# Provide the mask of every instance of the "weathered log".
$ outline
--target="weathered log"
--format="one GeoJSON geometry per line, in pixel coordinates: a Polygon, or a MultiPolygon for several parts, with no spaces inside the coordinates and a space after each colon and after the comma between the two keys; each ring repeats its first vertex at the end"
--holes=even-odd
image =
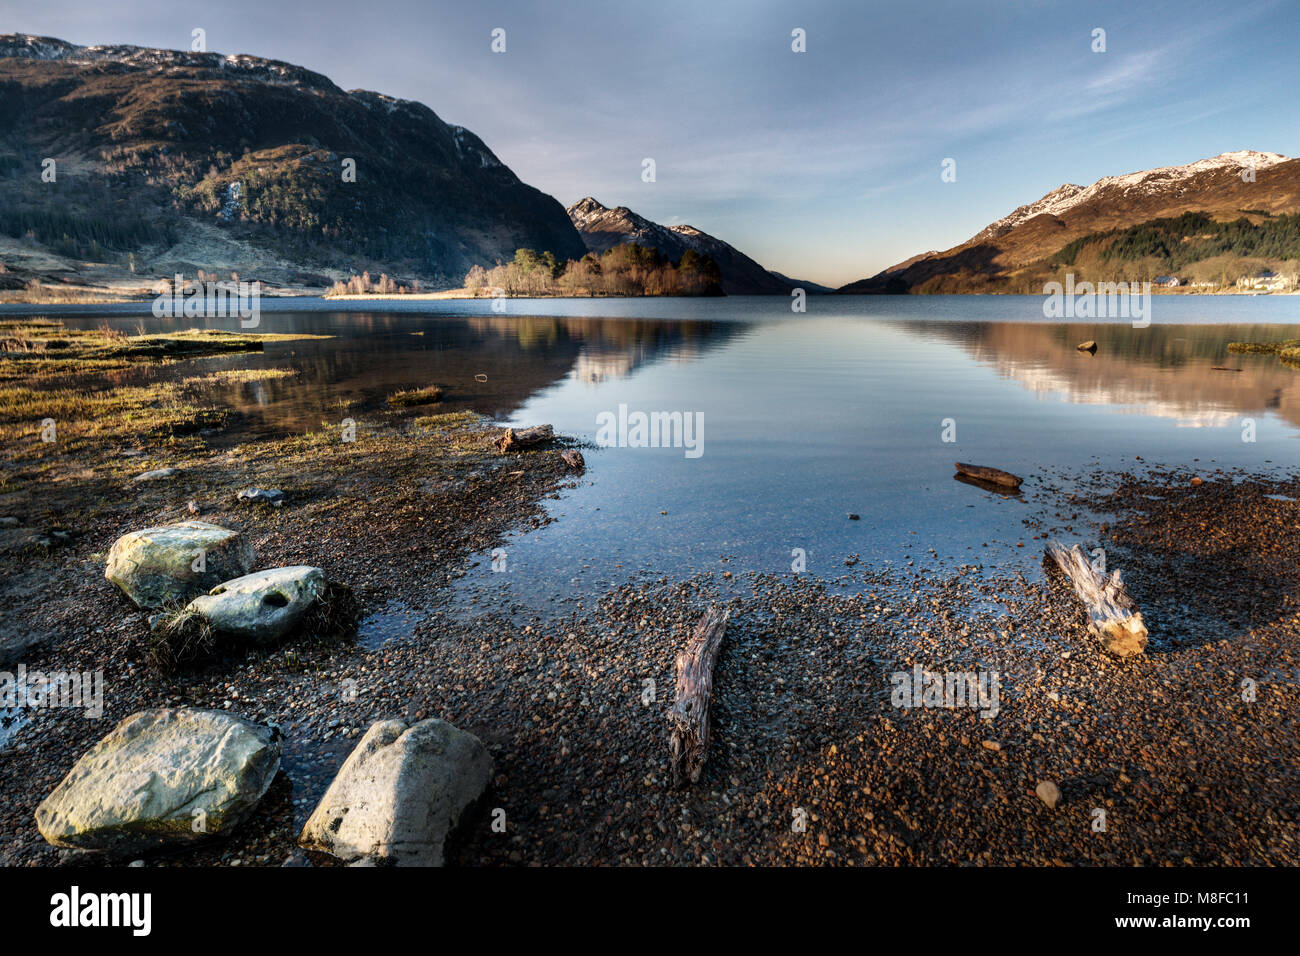
{"type": "Polygon", "coordinates": [[[503,453],[550,442],[554,437],[552,426],[547,424],[519,430],[508,428],[495,442],[497,448],[503,453]]]}
{"type": "Polygon", "coordinates": [[[561,457],[567,467],[571,470],[581,472],[585,467],[585,461],[580,451],[573,449],[562,451],[561,457]]]}
{"type": "Polygon", "coordinates": [[[975,487],[990,493],[999,495],[1005,498],[1018,496],[1022,493],[1019,487],[999,484],[970,477],[961,473],[957,473],[953,477],[955,481],[975,487]]]}
{"type": "Polygon", "coordinates": [[[1023,482],[1022,478],[999,469],[958,462],[954,464],[958,473],[986,482],[1011,487],[1017,487],[1023,482]]]}
{"type": "Polygon", "coordinates": [[[1116,568],[1109,577],[1094,568],[1079,545],[1067,549],[1056,540],[1047,544],[1047,554],[1057,568],[1068,577],[1089,618],[1089,630],[1101,639],[1106,652],[1119,657],[1127,657],[1142,653],[1146,647],[1148,633],[1135,602],[1128,593],[1116,568]]]}
{"type": "Polygon", "coordinates": [[[699,621],[689,642],[678,654],[676,660],[676,699],[668,713],[670,728],[669,742],[673,787],[683,786],[686,780],[693,784],[698,781],[703,769],[710,738],[710,709],[714,670],[722,648],[728,612],[712,608],[699,621]]]}

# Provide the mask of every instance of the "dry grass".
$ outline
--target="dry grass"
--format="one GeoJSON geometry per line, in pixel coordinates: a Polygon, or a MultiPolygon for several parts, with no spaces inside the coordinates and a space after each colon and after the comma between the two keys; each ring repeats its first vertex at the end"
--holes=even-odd
{"type": "Polygon", "coordinates": [[[217,372],[181,380],[152,380],[142,384],[119,384],[111,379],[114,373],[142,365],[159,366],[206,355],[262,350],[264,341],[297,339],[294,335],[263,335],[196,330],[164,335],[129,335],[117,329],[69,329],[56,322],[41,319],[0,322],[0,438],[11,461],[31,465],[48,464],[69,454],[103,452],[112,444],[134,444],[142,435],[160,439],[180,452],[201,430],[223,426],[230,411],[206,400],[205,388],[235,382],[279,378],[295,373],[282,369],[217,372]],[[54,422],[55,442],[41,440],[48,421],[54,422]]]}
{"type": "Polygon", "coordinates": [[[389,395],[387,399],[388,404],[397,407],[405,407],[417,405],[432,404],[442,401],[443,395],[443,389],[437,386],[430,386],[420,389],[402,390],[389,395]]]}
{"type": "Polygon", "coordinates": [[[82,287],[45,285],[37,280],[31,280],[21,290],[8,290],[0,291],[0,303],[13,304],[107,304],[139,301],[139,297],[96,291],[82,287]]]}
{"type": "Polygon", "coordinates": [[[1300,347],[1300,339],[1290,339],[1277,342],[1232,342],[1227,345],[1227,350],[1232,353],[1279,354],[1286,350],[1295,350],[1300,347]]]}

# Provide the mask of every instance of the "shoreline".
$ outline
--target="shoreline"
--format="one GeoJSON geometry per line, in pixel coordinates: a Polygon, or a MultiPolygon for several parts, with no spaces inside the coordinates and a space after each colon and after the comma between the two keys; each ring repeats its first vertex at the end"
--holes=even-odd
{"type": "Polygon", "coordinates": [[[837,580],[718,571],[626,581],[560,612],[527,606],[468,612],[452,603],[453,583],[506,535],[553,521],[545,499],[602,476],[600,454],[589,454],[590,479],[566,470],[557,445],[501,453],[492,444],[500,432],[472,414],[439,415],[436,407],[368,413],[350,444],[333,429],[219,449],[197,434],[124,444],[125,431],[85,434],[78,454],[52,458],[0,496],[0,515],[18,515],[19,526],[0,528],[6,560],[4,631],[44,635],[0,668],[105,670],[105,718],[87,721],[77,710],[34,710],[0,756],[0,864],[85,865],[102,861],[46,844],[31,814],[77,759],[121,719],[148,706],[212,707],[280,726],[286,735],[282,770],[253,817],[223,841],[143,857],[147,866],[318,864],[294,845],[301,824],[372,720],[439,716],[481,738],[497,764],[487,799],[467,814],[447,853],[450,864],[1150,865],[1300,863],[1292,796],[1300,774],[1300,588],[1285,571],[1300,559],[1300,481],[1277,466],[1269,478],[1219,471],[1195,485],[1186,469],[1091,473],[1073,495],[1059,492],[1053,475],[1029,473],[1038,502],[1025,536],[1031,548],[1054,536],[1103,546],[1147,617],[1152,642],[1144,656],[1122,661],[1104,655],[1068,586],[986,568],[884,569],[855,563],[837,580]],[[188,518],[187,500],[198,503],[201,519],[245,532],[262,567],[311,563],[353,588],[374,625],[358,641],[303,637],[262,649],[237,647],[212,662],[163,675],[148,665],[149,619],[103,578],[104,553],[120,533],[188,518]],[[716,602],[731,612],[714,694],[714,736],[702,780],[688,791],[669,790],[666,709],[673,685],[673,660],[703,609],[716,602]],[[997,673],[1002,689],[996,716],[959,708],[894,706],[891,675],[927,671],[997,673]],[[283,507],[236,502],[235,491],[253,485],[284,490],[283,507]],[[1061,803],[1049,809],[1034,792],[1042,780],[1059,786],[1061,803]],[[177,467],[165,481],[134,482],[141,471],[177,467]],[[507,833],[492,831],[493,807],[507,811],[507,833]],[[1095,535],[1078,517],[1105,514],[1095,535]],[[339,696],[345,680],[358,682],[354,701],[339,696]],[[1097,809],[1109,820],[1105,833],[1092,829],[1097,809]],[[1242,698],[1244,678],[1256,682],[1252,701],[1242,698]]]}
{"type": "MultiPolygon", "coordinates": [[[[1214,569],[1161,586],[1126,562],[1127,578],[1153,625],[1153,646],[1137,660],[1117,661],[1101,653],[1066,585],[951,574],[935,579],[855,567],[864,595],[839,595],[831,581],[748,575],[749,595],[721,596],[716,572],[680,581],[619,585],[584,613],[511,622],[504,617],[467,619],[435,601],[409,635],[374,647],[313,641],[246,653],[163,680],[114,650],[109,707],[102,723],[64,712],[37,713],[0,764],[0,783],[12,798],[0,817],[5,839],[0,860],[9,865],[93,864],[97,859],[47,846],[36,832],[30,813],[76,757],[118,719],[145,706],[184,704],[223,708],[286,730],[283,770],[255,817],[224,841],[144,858],[147,865],[319,865],[293,844],[298,828],[370,721],[384,718],[440,716],[480,737],[493,753],[497,771],[485,805],[471,812],[447,850],[451,865],[605,864],[1037,865],[1295,864],[1300,858],[1294,827],[1282,825],[1300,766],[1295,682],[1265,676],[1295,673],[1300,660],[1295,615],[1268,620],[1285,605],[1256,608],[1259,590],[1223,595],[1223,609],[1258,615],[1255,627],[1181,640],[1170,612],[1191,594],[1197,605],[1215,601],[1214,569]],[[672,659],[702,608],[717,601],[732,613],[714,698],[714,739],[702,781],[688,791],[669,790],[662,699],[647,708],[641,698],[648,677],[666,694],[672,686],[672,659]],[[889,698],[889,674],[925,670],[993,669],[1003,682],[999,712],[991,721],[972,710],[894,708],[889,698]],[[1042,779],[1058,784],[1062,803],[1049,811],[1033,792],[1042,779]],[[336,686],[350,676],[360,681],[357,704],[340,705],[336,686]],[[1259,699],[1245,705],[1238,685],[1243,674],[1259,674],[1259,699]],[[492,834],[492,807],[503,807],[511,821],[508,836],[492,834]],[[808,811],[806,833],[791,831],[791,813],[808,811]],[[1110,820],[1105,835],[1091,829],[1097,808],[1110,820]]],[[[1199,485],[1138,482],[1120,487],[1125,509],[1142,506],[1156,486],[1164,490],[1156,529],[1140,511],[1116,526],[1115,554],[1185,534],[1172,517],[1190,507],[1193,526],[1243,493],[1230,479],[1199,485]]],[[[145,623],[100,581],[75,611],[86,633],[59,653],[93,656],[97,624],[120,640],[145,623]]],[[[304,528],[293,510],[248,520],[270,562],[299,553],[304,528]]],[[[1300,495],[1300,482],[1254,486],[1249,503],[1219,523],[1240,533],[1242,515],[1281,489],[1300,495]]],[[[389,597],[411,595],[387,563],[376,569],[389,597]]],[[[368,534],[363,565],[397,557],[368,534]]],[[[355,515],[335,532],[346,539],[364,531],[355,515]]]]}
{"type": "MultiPolygon", "coordinates": [[[[328,294],[323,288],[274,287],[261,292],[262,299],[305,298],[344,302],[371,301],[376,302],[494,300],[496,296],[475,293],[463,288],[413,293],[351,293],[339,295],[328,294]]],[[[42,307],[111,305],[152,302],[158,294],[139,288],[121,291],[108,287],[78,287],[76,292],[48,298],[23,298],[20,294],[0,293],[0,306],[19,306],[42,307]]],[[[585,295],[509,294],[499,297],[511,300],[615,299],[620,300],[656,299],[741,298],[721,293],[713,296],[589,294],[585,295]]],[[[842,293],[832,290],[828,292],[807,292],[811,297],[863,297],[876,298],[946,296],[1015,296],[1042,298],[1042,293],[992,291],[948,293],[842,293]]],[[[1153,287],[1150,294],[1160,296],[1290,297],[1300,295],[1300,291],[1270,291],[1227,289],[1213,290],[1185,290],[1153,287]]],[[[780,292],[754,297],[780,299],[790,297],[780,292]]]]}

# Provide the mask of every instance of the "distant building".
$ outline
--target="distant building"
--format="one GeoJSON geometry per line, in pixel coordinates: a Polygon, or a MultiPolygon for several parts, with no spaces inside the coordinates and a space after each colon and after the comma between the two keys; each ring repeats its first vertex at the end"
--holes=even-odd
{"type": "Polygon", "coordinates": [[[1294,277],[1286,277],[1270,270],[1261,270],[1253,276],[1239,278],[1237,283],[1238,287],[1249,290],[1270,292],[1287,291],[1295,285],[1294,277]]]}
{"type": "Polygon", "coordinates": [[[1171,275],[1156,276],[1153,282],[1156,286],[1171,287],[1179,287],[1182,283],[1179,277],[1171,275]]]}

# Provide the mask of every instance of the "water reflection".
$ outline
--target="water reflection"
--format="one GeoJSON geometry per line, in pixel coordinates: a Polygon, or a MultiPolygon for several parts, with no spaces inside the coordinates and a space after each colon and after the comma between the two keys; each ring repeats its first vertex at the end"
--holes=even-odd
{"type": "Polygon", "coordinates": [[[465,585],[533,602],[592,592],[636,570],[676,576],[707,570],[790,572],[792,549],[806,550],[808,573],[834,579],[852,554],[873,566],[972,563],[1037,572],[1039,557],[1024,529],[1041,477],[1082,468],[1132,468],[1137,457],[1149,463],[1242,466],[1262,470],[1296,466],[1300,428],[1300,377],[1271,356],[1228,354],[1228,341],[1295,337],[1294,327],[1276,324],[1212,324],[1217,311],[1284,316],[1290,303],[1167,302],[1160,321],[1143,330],[1119,323],[1068,324],[1010,320],[1038,309],[1037,299],[904,297],[907,301],[823,299],[796,317],[780,299],[527,303],[533,315],[496,315],[484,304],[454,304],[453,314],[317,310],[264,313],[264,331],[324,333],[334,338],[268,344],[264,353],[221,357],[130,375],[193,375],[218,369],[291,368],[296,376],[220,386],[212,395],[239,413],[214,443],[300,432],[385,409],[388,393],[436,384],[446,392],[440,411],[473,410],[513,424],[551,423],[561,433],[593,440],[598,416],[621,406],[704,415],[705,455],[687,460],[679,449],[613,447],[592,450],[580,488],[546,504],[560,520],[509,540],[511,574],[490,574],[485,560],[465,585]],[[951,479],[955,460],[991,465],[1027,476],[1025,496],[996,495],[951,479]],[[1259,419],[1255,442],[1244,442],[1238,425],[1244,417],[1259,419]],[[942,440],[947,420],[955,422],[956,442],[942,440]],[[1098,342],[1096,354],[1076,350],[1086,339],[1098,342]]]}
{"type": "Polygon", "coordinates": [[[1052,325],[1017,323],[894,322],[895,327],[923,337],[956,341],[974,358],[1043,399],[1081,404],[1111,406],[1118,412],[1168,418],[1181,427],[1220,427],[1238,424],[1242,415],[1275,414],[1291,424],[1300,426],[1300,375],[1270,355],[1228,353],[1227,344],[1234,341],[1272,341],[1286,337],[1286,331],[1275,326],[1154,325],[1143,330],[1121,325],[1052,325]],[[1079,351],[1078,343],[1096,341],[1097,352],[1079,351]]]}
{"type": "MultiPolygon", "coordinates": [[[[528,399],[567,377],[592,385],[633,375],[640,368],[655,361],[690,362],[744,332],[745,325],[730,322],[634,320],[576,317],[484,316],[455,319],[350,312],[346,313],[280,313],[267,323],[267,331],[308,333],[332,337],[265,344],[265,352],[219,356],[162,368],[145,366],[106,377],[111,384],[127,384],[154,377],[189,378],[227,370],[293,369],[295,376],[211,385],[208,398],[239,413],[215,444],[298,433],[319,427],[322,421],[384,408],[389,394],[400,390],[438,384],[445,394],[436,411],[472,410],[496,419],[509,419],[528,399]]],[[[169,331],[193,327],[195,320],[138,320],[142,332],[169,331]]],[[[207,327],[229,327],[213,320],[207,327]]],[[[89,320],[64,319],[73,325],[89,320]]]]}

